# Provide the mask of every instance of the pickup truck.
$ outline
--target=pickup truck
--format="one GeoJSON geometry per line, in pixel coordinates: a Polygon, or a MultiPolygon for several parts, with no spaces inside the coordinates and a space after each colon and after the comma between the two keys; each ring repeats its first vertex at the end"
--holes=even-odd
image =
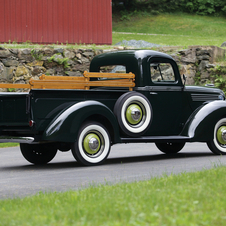
{"type": "Polygon", "coordinates": [[[97,165],[103,163],[108,156],[112,145],[122,143],[155,143],[159,150],[167,154],[177,153],[183,148],[186,142],[206,142],[210,150],[215,154],[226,154],[226,105],[225,96],[222,90],[211,87],[185,86],[186,77],[180,75],[177,64],[172,57],[164,53],[150,50],[128,50],[105,53],[94,57],[91,62],[89,71],[91,75],[89,79],[84,75],[83,81],[78,80],[66,81],[67,77],[59,78],[52,76],[43,77],[42,85],[33,87],[30,81],[30,92],[14,93],[0,93],[0,142],[19,142],[21,151],[26,160],[34,164],[45,164],[53,159],[58,151],[71,151],[77,162],[83,165],[97,165]],[[55,85],[57,79],[61,85],[69,81],[69,85],[64,87],[55,85]],[[80,84],[77,88],[72,84],[80,84]]]}

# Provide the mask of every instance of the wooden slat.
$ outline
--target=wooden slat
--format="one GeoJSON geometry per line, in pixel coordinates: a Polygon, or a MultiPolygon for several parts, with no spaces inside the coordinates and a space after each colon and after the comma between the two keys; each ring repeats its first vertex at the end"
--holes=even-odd
{"type": "Polygon", "coordinates": [[[76,80],[76,81],[78,80],[85,81],[85,78],[81,76],[47,76],[43,74],[44,75],[42,75],[38,78],[41,80],[68,80],[72,81],[76,80]]]}
{"type": "Polygon", "coordinates": [[[131,83],[130,81],[125,81],[119,80],[121,81],[116,80],[106,81],[100,80],[102,81],[87,81],[89,82],[83,81],[79,81],[79,80],[75,82],[69,81],[56,81],[52,80],[44,81],[37,80],[33,80],[31,81],[30,82],[31,88],[35,89],[40,88],[47,88],[55,87],[53,88],[59,87],[63,89],[64,87],[67,88],[71,86],[74,87],[78,86],[77,87],[79,88],[89,86],[100,86],[119,87],[134,87],[135,85],[135,83],[131,83]]]}
{"type": "Polygon", "coordinates": [[[30,85],[28,84],[18,84],[4,83],[0,83],[0,88],[17,88],[26,89],[30,89],[30,85]]]}
{"type": "Polygon", "coordinates": [[[30,79],[29,84],[0,84],[0,88],[16,88],[37,89],[86,89],[86,90],[93,86],[102,87],[128,87],[130,91],[135,85],[134,81],[135,75],[131,73],[92,73],[84,71],[84,77],[80,77],[58,76],[50,76],[42,75],[39,80],[30,79]],[[113,78],[111,79],[103,79],[95,81],[90,81],[90,78],[113,78]]]}
{"type": "Polygon", "coordinates": [[[130,72],[131,73],[108,73],[88,72],[86,71],[83,73],[84,77],[89,77],[89,78],[93,77],[94,79],[94,77],[99,78],[135,78],[135,75],[134,74],[130,72]]]}

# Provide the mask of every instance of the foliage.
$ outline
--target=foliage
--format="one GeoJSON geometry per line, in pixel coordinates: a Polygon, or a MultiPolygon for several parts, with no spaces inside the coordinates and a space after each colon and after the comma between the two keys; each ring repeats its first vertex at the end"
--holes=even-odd
{"type": "Polygon", "coordinates": [[[201,72],[199,71],[197,71],[194,78],[195,84],[196,85],[200,85],[201,76],[201,72]]]}
{"type": "Polygon", "coordinates": [[[8,92],[16,92],[16,89],[14,88],[8,88],[8,92]]]}
{"type": "Polygon", "coordinates": [[[31,55],[37,60],[41,61],[43,57],[43,54],[38,52],[37,50],[33,49],[31,51],[31,55]]]}
{"type": "Polygon", "coordinates": [[[221,75],[216,75],[215,80],[215,87],[219,88],[220,89],[226,94],[226,78],[221,75]]]}
{"type": "Polygon", "coordinates": [[[113,12],[124,11],[129,11],[127,12],[136,11],[161,12],[167,12],[171,13],[180,12],[184,12],[201,15],[226,15],[226,10],[225,1],[221,0],[142,0],[138,1],[134,0],[129,1],[127,0],[121,1],[117,0],[113,0],[113,12]]]}
{"type": "Polygon", "coordinates": [[[60,59],[62,58],[57,58],[57,55],[61,55],[59,52],[58,54],[54,54],[54,55],[46,59],[48,59],[48,62],[50,62],[54,61],[61,65],[63,64],[65,69],[69,67],[68,61],[70,60],[68,58],[64,58],[60,59]]]}
{"type": "Polygon", "coordinates": [[[222,90],[226,95],[226,67],[224,66],[216,65],[215,67],[211,69],[211,73],[213,78],[214,78],[214,82],[215,86],[216,87],[222,90]]]}

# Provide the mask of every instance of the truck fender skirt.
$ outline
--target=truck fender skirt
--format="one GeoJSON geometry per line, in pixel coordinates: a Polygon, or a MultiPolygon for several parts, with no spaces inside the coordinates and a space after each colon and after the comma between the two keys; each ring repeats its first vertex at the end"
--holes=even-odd
{"type": "Polygon", "coordinates": [[[196,141],[205,142],[210,140],[213,139],[213,133],[214,127],[217,121],[222,118],[226,116],[226,101],[216,100],[218,101],[213,101],[205,104],[200,107],[194,111],[187,121],[180,135],[189,137],[192,141],[196,141]]]}
{"type": "Polygon", "coordinates": [[[43,140],[55,141],[62,142],[75,142],[76,140],[79,129],[84,121],[90,117],[95,115],[107,120],[113,129],[114,137],[113,143],[117,143],[120,142],[119,130],[117,121],[112,111],[106,106],[98,101],[94,101],[90,100],[91,101],[83,101],[75,104],[65,110],[58,115],[54,118],[46,129],[43,134],[43,140]]]}

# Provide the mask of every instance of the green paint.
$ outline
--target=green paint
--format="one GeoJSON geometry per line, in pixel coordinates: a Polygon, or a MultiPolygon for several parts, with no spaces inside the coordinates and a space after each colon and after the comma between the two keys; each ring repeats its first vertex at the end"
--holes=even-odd
{"type": "Polygon", "coordinates": [[[87,135],[86,135],[85,139],[84,137],[83,145],[85,152],[87,152],[89,154],[95,154],[99,151],[101,143],[99,138],[95,133],[91,133],[87,135]],[[89,141],[93,138],[98,140],[98,144],[99,144],[97,148],[94,150],[90,148],[89,143],[89,141]]]}
{"type": "Polygon", "coordinates": [[[221,144],[225,145],[226,143],[226,142],[224,139],[223,141],[222,135],[223,131],[225,131],[226,130],[226,126],[221,126],[217,131],[217,141],[221,144]]]}
{"type": "Polygon", "coordinates": [[[126,118],[127,120],[130,124],[135,125],[139,123],[141,121],[142,117],[142,111],[140,107],[138,106],[140,105],[134,104],[130,105],[127,109],[126,114],[126,118]],[[140,115],[139,119],[135,120],[132,118],[132,111],[136,109],[139,110],[141,114],[140,115]]]}

